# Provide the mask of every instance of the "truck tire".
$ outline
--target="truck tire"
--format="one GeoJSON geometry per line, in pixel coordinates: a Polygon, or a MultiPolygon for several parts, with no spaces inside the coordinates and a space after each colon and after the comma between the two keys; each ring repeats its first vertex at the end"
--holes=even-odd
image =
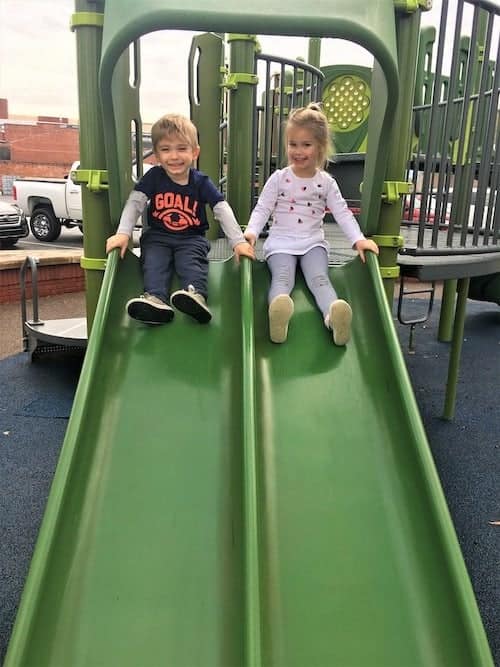
{"type": "Polygon", "coordinates": [[[30,227],[32,235],[38,240],[48,242],[54,241],[61,235],[61,225],[59,221],[55,216],[51,208],[47,207],[38,207],[33,212],[30,218],[30,227]]]}

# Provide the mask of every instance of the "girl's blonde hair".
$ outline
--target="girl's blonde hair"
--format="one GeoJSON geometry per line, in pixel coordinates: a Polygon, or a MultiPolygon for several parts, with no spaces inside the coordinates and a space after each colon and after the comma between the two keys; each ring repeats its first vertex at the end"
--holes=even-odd
{"type": "Polygon", "coordinates": [[[326,164],[328,156],[333,155],[334,151],[329,124],[326,116],[322,111],[319,103],[310,103],[305,107],[299,108],[292,111],[288,117],[285,127],[285,138],[288,142],[288,134],[291,129],[296,128],[304,128],[310,131],[318,145],[318,167],[323,168],[326,164]]]}
{"type": "Polygon", "coordinates": [[[195,126],[190,119],[179,114],[168,114],[163,116],[152,125],[151,132],[151,137],[154,151],[160,140],[166,136],[177,135],[183,138],[193,148],[197,148],[198,144],[198,134],[195,126]]]}

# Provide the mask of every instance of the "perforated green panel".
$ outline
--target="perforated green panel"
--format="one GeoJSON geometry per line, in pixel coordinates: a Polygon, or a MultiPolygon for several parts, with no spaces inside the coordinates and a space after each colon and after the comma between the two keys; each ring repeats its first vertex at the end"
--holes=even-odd
{"type": "Polygon", "coordinates": [[[344,75],[334,79],[325,91],[323,101],[326,114],[334,132],[349,131],[357,128],[368,118],[371,95],[371,91],[365,81],[354,75],[344,75]]]}
{"type": "Polygon", "coordinates": [[[336,152],[340,153],[363,152],[366,147],[366,139],[371,102],[371,89],[370,84],[371,70],[365,67],[350,65],[337,65],[321,68],[326,77],[323,87],[323,106],[333,132],[336,152]]]}

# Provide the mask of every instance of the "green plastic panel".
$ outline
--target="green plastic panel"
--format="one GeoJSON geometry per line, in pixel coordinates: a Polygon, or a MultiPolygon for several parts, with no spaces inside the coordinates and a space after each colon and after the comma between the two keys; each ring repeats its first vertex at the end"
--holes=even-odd
{"type": "MultiPolygon", "coordinates": [[[[163,0],[106,0],[100,75],[100,91],[102,100],[111,193],[120,191],[119,175],[124,168],[117,163],[118,141],[115,135],[114,116],[119,111],[120,103],[117,99],[114,113],[111,86],[116,62],[129,45],[141,36],[157,30],[180,29],[220,33],[267,34],[318,37],[332,37],[349,40],[360,45],[372,54],[378,64],[382,82],[377,83],[377,98],[372,94],[371,117],[372,146],[380,146],[367,162],[368,170],[363,197],[367,219],[377,220],[380,206],[380,186],[384,176],[388,142],[383,140],[391,128],[396,105],[387,102],[397,98],[399,85],[393,0],[380,0],[376,3],[354,3],[349,0],[315,3],[305,11],[303,2],[296,0],[289,2],[284,13],[282,4],[275,0],[257,0],[249,4],[240,0],[225,7],[219,0],[177,0],[167,3],[163,0]]],[[[112,217],[117,216],[121,203],[111,196],[112,217]]]]}
{"type": "Polygon", "coordinates": [[[266,297],[267,275],[256,272],[256,320],[258,441],[260,454],[263,609],[263,664],[287,667],[346,665],[426,666],[491,664],[444,501],[378,278],[373,289],[369,268],[357,263],[331,272],[340,295],[352,302],[354,313],[353,338],[345,350],[334,347],[309,294],[301,288],[294,292],[295,309],[286,345],[274,346],[267,338],[266,297]]]}
{"type": "Polygon", "coordinates": [[[363,41],[369,50],[384,51],[388,54],[395,54],[394,19],[394,5],[392,0],[380,0],[375,4],[338,0],[334,3],[324,1],[315,3],[305,11],[304,4],[299,0],[290,0],[287,4],[287,11],[283,13],[283,5],[277,0],[259,0],[249,3],[238,0],[226,6],[218,0],[172,0],[167,3],[163,0],[144,0],[140,3],[135,0],[106,0],[104,34],[105,50],[114,49],[113,43],[132,37],[159,29],[190,29],[223,33],[294,35],[329,36],[334,32],[340,37],[363,41]]]}
{"type": "Polygon", "coordinates": [[[103,665],[124,667],[156,667],[162,663],[177,667],[242,665],[243,632],[241,458],[241,346],[238,274],[231,262],[212,272],[210,305],[214,313],[214,323],[204,328],[180,313],[172,325],[154,328],[131,321],[123,310],[127,299],[143,291],[138,261],[129,253],[121,266],[113,294],[110,279],[116,257],[110,263],[55,480],[23,608],[32,619],[26,624],[21,616],[8,665],[75,667],[103,665]]]}
{"type": "Polygon", "coordinates": [[[296,308],[286,345],[274,345],[267,339],[267,267],[253,264],[253,281],[232,262],[211,264],[210,301],[215,319],[205,328],[178,314],[169,326],[150,328],[127,319],[123,303],[142,288],[138,260],[131,255],[117,268],[116,254],[109,262],[73,410],[20,610],[4,667],[114,666],[127,667],[233,667],[376,666],[393,667],[492,666],[491,659],[472,591],[416,407],[374,258],[332,272],[338,291],[354,305],[353,339],[346,348],[336,348],[301,283],[294,293],[296,308]],[[255,304],[255,332],[253,328],[252,299],[255,304]],[[252,444],[257,465],[252,471],[252,444]]]}
{"type": "Polygon", "coordinates": [[[325,78],[323,85],[323,107],[328,119],[333,135],[336,152],[342,153],[366,152],[367,142],[368,118],[370,110],[371,94],[371,69],[366,67],[351,65],[333,65],[321,68],[325,78]]]}

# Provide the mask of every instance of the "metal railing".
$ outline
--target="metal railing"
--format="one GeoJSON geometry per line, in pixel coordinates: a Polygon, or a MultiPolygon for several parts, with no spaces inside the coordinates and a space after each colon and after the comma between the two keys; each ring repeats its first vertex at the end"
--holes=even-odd
{"type": "Polygon", "coordinates": [[[443,0],[436,52],[432,56],[433,74],[425,76],[425,103],[414,107],[414,136],[407,178],[414,183],[414,192],[406,198],[404,217],[408,225],[416,230],[412,237],[415,254],[459,254],[500,252],[500,205],[498,198],[500,179],[500,159],[498,153],[500,138],[499,107],[500,77],[500,6],[486,0],[458,0],[455,13],[450,13],[448,0],[443,0]]]}
{"type": "Polygon", "coordinates": [[[21,321],[23,345],[23,351],[29,351],[29,338],[26,332],[25,325],[27,322],[33,326],[40,326],[44,323],[39,319],[38,312],[38,259],[27,255],[20,269],[21,312],[21,321]],[[29,268],[31,272],[32,314],[31,320],[27,320],[27,303],[28,299],[27,292],[26,274],[29,268]]]}
{"type": "Polygon", "coordinates": [[[283,131],[284,123],[290,111],[295,108],[305,106],[310,102],[321,101],[323,73],[315,67],[299,60],[292,60],[258,53],[255,60],[255,73],[259,79],[259,87],[256,91],[255,107],[256,111],[253,132],[253,151],[254,159],[253,172],[256,176],[255,201],[261,187],[274,170],[283,166],[285,158],[283,150],[283,131]]]}

